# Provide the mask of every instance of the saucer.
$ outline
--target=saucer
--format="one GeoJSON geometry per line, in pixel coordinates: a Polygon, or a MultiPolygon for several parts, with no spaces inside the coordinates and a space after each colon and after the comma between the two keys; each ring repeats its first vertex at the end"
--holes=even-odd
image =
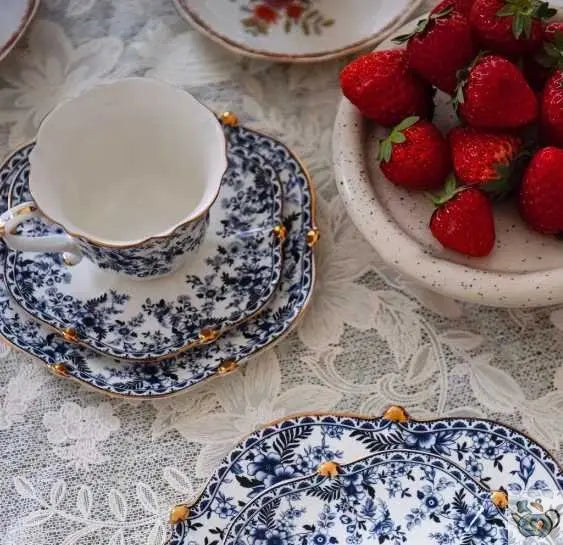
{"type": "Polygon", "coordinates": [[[3,0],[2,7],[2,16],[0,19],[0,62],[10,52],[22,36],[33,18],[39,5],[39,0],[3,0]]]}
{"type": "MultiPolygon", "coordinates": [[[[456,505],[466,504],[468,512],[476,500],[482,505],[500,489],[516,497],[528,494],[535,498],[553,495],[563,489],[563,473],[549,453],[533,441],[515,430],[494,422],[478,419],[443,419],[425,422],[411,420],[401,408],[393,407],[381,418],[334,415],[293,417],[273,424],[252,434],[227,456],[210,480],[201,496],[192,505],[175,507],[171,514],[172,529],[171,544],[205,543],[205,536],[221,532],[228,544],[236,535],[242,545],[260,530],[259,524],[268,526],[268,520],[276,521],[280,509],[287,508],[287,497],[291,496],[296,515],[293,521],[300,529],[299,533],[313,538],[313,532],[324,529],[323,535],[338,536],[359,519],[347,513],[346,522],[332,515],[336,504],[346,511],[351,506],[361,507],[373,522],[387,520],[381,527],[391,533],[400,520],[403,532],[418,531],[430,523],[437,534],[445,530],[432,524],[451,523],[456,517],[456,505]],[[391,513],[390,520],[383,516],[383,506],[391,513]],[[323,511],[325,522],[332,521],[333,525],[323,526],[321,522],[323,511]]],[[[411,535],[413,543],[429,543],[428,536],[411,535]]],[[[369,542],[366,535],[355,543],[369,542]]],[[[489,513],[499,516],[491,505],[489,513]]],[[[347,543],[346,539],[326,543],[347,543]]],[[[354,526],[354,533],[362,529],[354,526]]]]}
{"type": "MultiPolygon", "coordinates": [[[[312,294],[315,279],[314,246],[318,236],[314,218],[314,200],[312,183],[305,169],[296,157],[281,143],[267,136],[240,126],[225,127],[230,149],[242,154],[251,153],[258,155],[275,170],[282,184],[284,223],[287,229],[281,280],[271,300],[261,314],[252,320],[227,332],[212,344],[195,348],[176,357],[164,360],[157,364],[127,363],[100,356],[85,348],[65,342],[62,337],[43,324],[32,319],[15,304],[2,281],[0,285],[0,333],[7,342],[42,362],[58,375],[76,380],[83,384],[112,395],[145,398],[161,397],[183,392],[209,378],[223,376],[246,363],[249,359],[270,347],[288,333],[303,314],[312,294]]],[[[32,146],[27,146],[15,152],[0,168],[0,210],[8,208],[8,196],[11,183],[20,176],[32,146]]],[[[0,274],[3,274],[5,246],[0,245],[0,274]]]]}
{"type": "MultiPolygon", "coordinates": [[[[171,275],[144,281],[109,270],[103,270],[86,258],[73,268],[65,265],[60,254],[23,252],[8,250],[5,265],[6,284],[14,300],[33,317],[58,330],[69,340],[77,342],[99,353],[122,360],[151,361],[166,358],[198,345],[213,341],[229,329],[247,320],[261,311],[273,295],[281,275],[281,242],[278,230],[282,220],[282,198],[280,182],[276,173],[259,155],[234,148],[229,151],[229,167],[223,178],[217,199],[211,210],[207,233],[196,254],[190,255],[182,268],[171,275]]],[[[29,169],[24,167],[11,183],[10,204],[15,205],[31,200],[28,181],[29,169]]],[[[31,236],[42,236],[56,232],[56,228],[39,220],[22,223],[19,233],[31,236]]]]}
{"type": "Polygon", "coordinates": [[[367,2],[363,0],[270,0],[217,0],[210,2],[203,0],[174,0],[177,10],[194,27],[214,41],[238,54],[250,57],[282,62],[312,62],[337,58],[374,45],[410,16],[420,4],[421,0],[380,0],[376,2],[367,2]]]}

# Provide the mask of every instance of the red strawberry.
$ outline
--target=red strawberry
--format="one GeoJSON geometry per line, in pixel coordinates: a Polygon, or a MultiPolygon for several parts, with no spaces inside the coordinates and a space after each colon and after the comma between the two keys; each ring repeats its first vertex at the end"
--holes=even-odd
{"type": "Polygon", "coordinates": [[[547,24],[544,30],[544,39],[551,42],[555,41],[557,34],[563,35],[563,21],[555,21],[547,24]]]}
{"type": "Polygon", "coordinates": [[[538,113],[538,106],[536,97],[516,65],[505,59],[496,55],[487,55],[479,58],[462,75],[455,100],[459,107],[459,115],[471,126],[480,128],[499,129],[515,128],[526,125],[536,120],[538,113]]]}
{"type": "Polygon", "coordinates": [[[470,21],[478,41],[482,47],[507,55],[517,55],[527,53],[538,49],[542,40],[542,21],[555,15],[556,10],[549,8],[548,3],[537,0],[475,0],[470,13],[470,21]]]}
{"type": "Polygon", "coordinates": [[[534,155],[526,171],[520,191],[520,213],[529,226],[542,233],[549,234],[557,234],[563,232],[563,150],[555,147],[546,147],[541,149],[534,155]]]}
{"type": "Polygon", "coordinates": [[[387,138],[380,141],[379,146],[379,157],[381,170],[388,179],[398,185],[413,189],[436,189],[441,187],[451,170],[451,164],[447,142],[435,126],[429,122],[415,117],[409,117],[394,127],[387,138]]]}
{"type": "Polygon", "coordinates": [[[450,249],[469,256],[478,257],[486,256],[492,251],[495,241],[495,228],[491,203],[486,195],[481,191],[475,188],[456,188],[456,182],[454,177],[450,177],[442,194],[434,199],[438,207],[434,212],[430,221],[430,228],[433,235],[443,246],[450,249]]]}
{"type": "Polygon", "coordinates": [[[396,49],[371,53],[361,56],[344,68],[340,75],[340,81],[343,93],[361,112],[365,116],[386,127],[391,127],[410,115],[418,115],[425,118],[431,116],[433,107],[431,86],[426,83],[408,70],[407,54],[405,49],[396,49]]]}
{"type": "Polygon", "coordinates": [[[477,48],[473,40],[471,29],[468,20],[451,6],[439,12],[433,12],[428,18],[420,20],[412,33],[397,37],[394,41],[398,43],[408,41],[407,49],[410,69],[418,74],[427,81],[449,94],[453,93],[457,84],[457,71],[467,66],[477,53],[477,48]]]}
{"type": "Polygon", "coordinates": [[[524,58],[523,68],[526,78],[532,87],[538,91],[542,90],[554,69],[563,70],[563,22],[553,22],[548,24],[544,30],[544,40],[542,50],[533,55],[529,55],[524,58]]]}
{"type": "Polygon", "coordinates": [[[453,166],[456,177],[464,185],[478,185],[488,192],[505,193],[509,191],[514,180],[514,170],[517,165],[517,159],[522,142],[520,138],[504,133],[486,132],[478,129],[457,127],[450,132],[448,137],[452,154],[453,166]]]}
{"type": "Polygon", "coordinates": [[[469,16],[474,0],[442,0],[430,13],[436,13],[442,11],[446,8],[452,6],[454,7],[454,9],[466,17],[470,17],[469,16]]]}
{"type": "Polygon", "coordinates": [[[548,81],[541,96],[541,108],[540,121],[542,138],[546,143],[557,146],[563,147],[563,71],[557,70],[548,81]]]}

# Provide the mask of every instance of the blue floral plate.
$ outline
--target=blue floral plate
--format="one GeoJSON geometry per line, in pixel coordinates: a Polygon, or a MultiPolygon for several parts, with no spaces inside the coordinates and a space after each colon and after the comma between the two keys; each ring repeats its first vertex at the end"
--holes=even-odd
{"type": "MultiPolygon", "coordinates": [[[[302,314],[310,298],[314,283],[314,245],[318,235],[314,220],[314,203],[311,182],[303,166],[284,145],[269,137],[242,127],[225,127],[229,143],[229,153],[241,157],[248,154],[271,166],[282,184],[283,204],[283,224],[287,234],[283,246],[284,256],[280,281],[270,301],[257,317],[228,331],[212,344],[194,348],[177,356],[154,363],[128,363],[101,356],[81,346],[67,343],[62,336],[29,316],[18,307],[10,297],[4,283],[0,284],[0,333],[5,340],[23,351],[36,357],[59,375],[71,378],[111,394],[140,397],[159,397],[181,392],[211,377],[225,375],[287,334],[302,314]]],[[[10,187],[18,183],[27,168],[27,158],[32,146],[27,146],[14,153],[0,169],[0,209],[7,210],[10,187]]],[[[4,262],[5,246],[0,247],[0,263],[4,262]]]]}
{"type": "MultiPolygon", "coordinates": [[[[192,543],[213,543],[261,545],[312,545],[378,543],[425,543],[438,545],[469,544],[462,539],[470,534],[474,545],[504,543],[508,520],[515,529],[510,497],[518,498],[520,502],[541,497],[556,499],[563,490],[563,471],[547,451],[522,434],[501,424],[479,419],[447,419],[425,422],[411,420],[402,409],[395,407],[386,412],[385,417],[372,419],[353,416],[302,416],[281,421],[254,433],[234,449],[217,470],[198,500],[191,505],[178,505],[171,512],[171,545],[188,545],[192,543]]],[[[552,509],[540,514],[555,527],[558,520],[552,509]]]]}
{"type": "MultiPolygon", "coordinates": [[[[279,234],[282,221],[282,189],[277,173],[262,156],[250,149],[230,146],[229,167],[223,179],[217,200],[211,208],[208,231],[196,254],[188,258],[184,266],[173,274],[146,281],[102,269],[86,258],[73,268],[65,265],[60,254],[20,252],[8,250],[5,263],[5,281],[14,300],[32,316],[83,345],[109,357],[135,361],[152,361],[169,357],[201,344],[213,341],[228,330],[254,316],[262,310],[274,293],[280,278],[282,242],[279,234]]],[[[13,181],[9,198],[11,207],[31,200],[28,179],[29,169],[24,167],[13,181]]],[[[45,236],[59,229],[36,219],[21,225],[21,233],[30,236],[45,236]]]]}

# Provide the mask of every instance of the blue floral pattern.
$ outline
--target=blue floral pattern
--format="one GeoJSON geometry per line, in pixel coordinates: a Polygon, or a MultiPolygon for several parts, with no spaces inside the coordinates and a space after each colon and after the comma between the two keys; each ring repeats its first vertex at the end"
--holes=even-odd
{"type": "MultiPolygon", "coordinates": [[[[374,456],[391,460],[398,455],[431,457],[448,466],[448,473],[457,472],[465,481],[475,483],[476,488],[518,490],[525,489],[533,495],[539,486],[546,493],[563,490],[563,473],[554,459],[541,447],[515,430],[490,421],[473,419],[446,419],[429,422],[409,421],[400,425],[381,418],[371,419],[330,416],[318,417],[306,416],[287,420],[256,432],[232,451],[215,473],[199,500],[192,506],[190,519],[174,528],[171,545],[184,545],[194,539],[192,533],[199,528],[213,529],[223,534],[228,526],[215,515],[225,497],[231,498],[230,503],[233,507],[232,522],[255,500],[275,486],[312,476],[322,462],[335,461],[344,466],[356,460],[374,456]],[[469,471],[476,462],[482,466],[480,476],[477,480],[469,471]],[[492,442],[498,450],[495,458],[491,458],[487,448],[492,442]]],[[[428,467],[424,479],[421,473],[415,492],[406,465],[398,464],[379,476],[377,498],[386,498],[387,503],[406,502],[413,507],[405,511],[401,530],[406,532],[437,520],[447,526],[432,530],[434,544],[453,545],[469,519],[475,518],[468,498],[458,498],[458,510],[452,502],[455,492],[447,485],[449,477],[428,467]],[[460,509],[464,502],[468,505],[465,517],[460,509]]],[[[367,499],[370,495],[361,476],[347,472],[339,479],[337,488],[347,495],[367,499]]],[[[484,510],[478,517],[480,532],[475,531],[476,543],[493,543],[498,536],[492,530],[499,527],[487,521],[491,512],[484,510]]],[[[362,505],[359,515],[377,510],[376,503],[362,505]]],[[[345,528],[357,520],[349,512],[340,522],[345,528]]],[[[249,543],[265,529],[257,526],[248,537],[249,543]]],[[[322,538],[312,531],[305,543],[315,543],[322,538]]]]}
{"type": "MultiPolygon", "coordinates": [[[[255,545],[258,541],[268,545],[382,544],[400,545],[404,543],[453,544],[505,544],[507,535],[505,518],[489,500],[489,493],[461,470],[438,456],[404,451],[395,451],[390,453],[375,455],[342,467],[340,475],[332,479],[314,475],[295,479],[269,489],[249,503],[234,520],[226,533],[223,545],[255,545]],[[387,487],[388,480],[398,482],[405,493],[399,498],[390,494],[387,487]]],[[[203,543],[195,533],[190,539],[203,543]]]]}
{"type": "Polygon", "coordinates": [[[179,268],[185,259],[187,253],[195,252],[204,240],[209,220],[209,214],[207,213],[200,218],[177,227],[171,235],[163,237],[152,238],[137,245],[126,248],[115,248],[98,245],[82,237],[74,237],[83,254],[100,268],[111,270],[140,278],[149,278],[170,273],[179,268]]]}
{"type": "MultiPolygon", "coordinates": [[[[230,156],[228,171],[224,177],[218,199],[211,210],[210,231],[196,256],[191,258],[178,272],[161,280],[141,282],[113,273],[101,275],[95,264],[85,261],[70,269],[64,265],[59,254],[31,253],[8,251],[6,262],[6,283],[15,301],[33,316],[58,329],[74,327],[81,342],[91,349],[111,357],[127,360],[152,360],[168,357],[199,343],[199,335],[205,328],[221,334],[260,311],[273,295],[281,274],[281,245],[272,228],[281,223],[282,200],[280,183],[274,171],[253,153],[230,156]]],[[[11,198],[15,204],[30,199],[26,169],[12,187],[11,198]]],[[[53,228],[40,221],[24,223],[23,230],[28,236],[40,236],[52,232],[53,228]]]]}
{"type": "MultiPolygon", "coordinates": [[[[167,359],[156,364],[126,363],[100,356],[80,346],[69,345],[45,326],[39,325],[18,308],[11,299],[4,285],[0,282],[0,332],[8,341],[48,365],[63,363],[70,377],[90,386],[108,393],[138,397],[157,397],[183,391],[213,376],[223,361],[232,360],[242,365],[251,357],[273,343],[290,330],[310,299],[314,283],[314,250],[306,245],[306,234],[315,227],[312,189],[306,174],[298,161],[284,145],[266,136],[242,127],[226,128],[229,144],[229,155],[252,153],[260,156],[275,171],[283,186],[283,222],[289,232],[283,247],[282,277],[273,298],[258,317],[229,331],[211,345],[195,348],[176,357],[167,359]]],[[[22,175],[20,171],[28,166],[27,158],[32,146],[27,146],[14,153],[0,169],[0,205],[5,210],[8,206],[8,196],[11,182],[22,175]]],[[[2,244],[0,253],[6,253],[2,244]]]]}

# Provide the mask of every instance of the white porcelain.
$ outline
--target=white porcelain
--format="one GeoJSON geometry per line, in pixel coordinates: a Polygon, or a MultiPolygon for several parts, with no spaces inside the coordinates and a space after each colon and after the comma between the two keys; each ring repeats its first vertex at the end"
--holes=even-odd
{"type": "Polygon", "coordinates": [[[0,0],[0,62],[10,52],[24,33],[35,14],[39,4],[39,0],[0,0]]]}
{"type": "Polygon", "coordinates": [[[222,177],[227,166],[225,137],[221,126],[214,114],[186,92],[157,81],[144,78],[129,78],[96,87],[54,109],[41,124],[31,158],[30,189],[34,202],[26,203],[21,210],[8,212],[5,240],[10,247],[23,251],[68,252],[66,262],[77,263],[83,254],[102,267],[141,277],[165,274],[178,267],[187,253],[196,249],[205,233],[206,215],[218,193],[222,177]],[[13,234],[17,225],[38,213],[67,231],[59,236],[28,238],[13,234]]]}
{"type": "MultiPolygon", "coordinates": [[[[563,303],[563,245],[557,238],[542,236],[528,229],[520,217],[515,203],[511,202],[495,205],[496,245],[491,255],[485,258],[469,258],[445,249],[432,237],[428,225],[433,209],[432,202],[421,192],[410,192],[394,185],[383,177],[377,162],[377,137],[382,134],[381,128],[368,123],[348,100],[343,99],[338,112],[334,132],[334,162],[338,189],[353,221],[385,262],[431,290],[459,299],[486,305],[505,307],[531,307],[563,303]]],[[[444,133],[458,122],[445,94],[439,92],[436,96],[436,113],[434,121],[444,133]]],[[[376,49],[387,49],[395,47],[389,38],[376,49]]],[[[414,21],[396,32],[402,35],[414,27],[414,21]]]]}
{"type": "Polygon", "coordinates": [[[283,62],[309,62],[331,59],[373,46],[393,29],[407,19],[420,4],[422,0],[380,0],[369,2],[362,0],[203,0],[173,0],[179,13],[198,30],[221,45],[241,55],[283,62]]]}

